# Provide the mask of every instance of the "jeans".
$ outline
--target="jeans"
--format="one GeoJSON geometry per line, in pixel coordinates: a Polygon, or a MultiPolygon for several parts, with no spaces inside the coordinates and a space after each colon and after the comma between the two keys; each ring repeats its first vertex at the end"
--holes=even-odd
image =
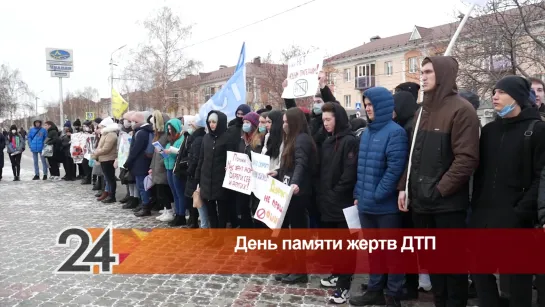
{"type": "Polygon", "coordinates": [[[117,184],[116,180],[114,164],[114,163],[113,159],[112,161],[105,161],[100,163],[104,175],[104,179],[107,185],[107,187],[106,191],[110,193],[111,197],[115,198],[116,196],[116,188],[117,184]]]}
{"type": "MultiPolygon", "coordinates": [[[[208,213],[207,207],[203,202],[203,204],[200,209],[199,207],[198,209],[200,221],[200,228],[205,229],[210,228],[208,213]]],[[[188,206],[192,206],[192,202],[194,200],[191,198],[187,198],[187,202],[188,206]]]]}
{"type": "MultiPolygon", "coordinates": [[[[336,274],[334,269],[332,275],[338,276],[337,287],[339,288],[346,289],[350,289],[352,280],[353,274],[336,274]]],[[[327,222],[321,221],[320,224],[321,228],[328,229],[349,229],[346,221],[340,222],[327,222]]],[[[357,252],[356,251],[348,253],[348,256],[341,260],[344,263],[350,263],[353,267],[355,271],[356,265],[357,252]]],[[[357,240],[357,236],[352,239],[357,240]]],[[[352,238],[355,235],[351,235],[352,238]]]]}
{"type": "Polygon", "coordinates": [[[175,211],[176,215],[183,216],[185,217],[186,206],[185,201],[186,201],[184,193],[185,189],[185,183],[181,180],[175,175],[173,174],[173,170],[167,170],[167,178],[171,191],[173,195],[175,206],[175,211]]]}
{"type": "Polygon", "coordinates": [[[129,196],[134,197],[138,197],[139,193],[137,188],[136,185],[137,184],[128,184],[127,187],[128,185],[129,196]]]}
{"type": "Polygon", "coordinates": [[[43,173],[46,177],[48,173],[48,171],[46,159],[41,153],[42,152],[33,152],[33,158],[35,175],[38,176],[40,175],[39,169],[39,165],[38,158],[39,158],[42,164],[43,173]]]}
{"type": "Polygon", "coordinates": [[[146,178],[146,174],[141,176],[135,175],[135,179],[137,188],[139,192],[140,199],[142,200],[142,205],[145,206],[149,206],[150,200],[148,191],[146,191],[144,184],[144,179],[146,178]]]}
{"type": "MultiPolygon", "coordinates": [[[[384,291],[386,295],[399,298],[403,293],[404,274],[370,274],[369,277],[368,291],[384,291]],[[382,288],[386,285],[386,289],[382,288]]],[[[360,213],[360,219],[363,229],[376,229],[401,228],[402,222],[402,218],[400,214],[393,214],[375,215],[363,213],[360,213]]],[[[377,254],[369,254],[370,266],[374,263],[379,263],[382,261],[387,261],[388,267],[395,266],[396,262],[395,259],[381,259],[379,255],[372,257],[377,254]]]]}

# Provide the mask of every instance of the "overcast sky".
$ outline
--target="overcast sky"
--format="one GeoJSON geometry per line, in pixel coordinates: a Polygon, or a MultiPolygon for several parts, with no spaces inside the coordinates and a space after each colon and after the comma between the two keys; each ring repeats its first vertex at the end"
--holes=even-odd
{"type": "MultiPolygon", "coordinates": [[[[167,5],[180,15],[183,22],[194,25],[192,36],[186,45],[198,43],[305,3],[311,0],[233,0],[229,1],[213,0],[192,1],[186,0],[120,0],[68,1],[56,2],[37,0],[23,0],[13,1],[1,0],[0,5],[0,62],[19,69],[32,90],[40,95],[43,101],[59,101],[58,79],[50,77],[45,64],[45,47],[74,49],[74,71],[69,79],[63,79],[63,91],[76,91],[90,85],[97,88],[101,97],[109,97],[109,60],[111,52],[124,44],[128,46],[114,55],[114,60],[122,67],[129,58],[130,50],[146,39],[145,32],[138,22],[145,19],[162,6],[167,5]]],[[[399,0],[365,1],[343,0],[316,0],[294,10],[228,35],[199,44],[186,49],[188,57],[200,60],[204,65],[203,72],[215,70],[221,65],[231,66],[236,64],[242,42],[246,40],[247,62],[257,56],[265,57],[270,50],[277,59],[281,50],[295,44],[305,47],[313,45],[324,49],[328,54],[333,55],[368,42],[370,37],[377,35],[384,37],[411,31],[414,25],[429,27],[453,21],[456,10],[467,10],[460,0],[414,0],[410,2],[399,0]]]]}

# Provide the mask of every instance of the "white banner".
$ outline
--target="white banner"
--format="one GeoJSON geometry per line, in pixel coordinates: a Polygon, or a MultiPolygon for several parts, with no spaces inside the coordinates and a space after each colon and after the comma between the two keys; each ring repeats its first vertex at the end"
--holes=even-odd
{"type": "Polygon", "coordinates": [[[74,163],[78,164],[82,163],[84,157],[88,154],[89,150],[88,146],[87,146],[90,135],[85,133],[73,133],[70,137],[70,153],[74,163]]]}
{"type": "Polygon", "coordinates": [[[253,186],[252,165],[249,157],[245,154],[228,151],[227,155],[226,172],[222,186],[225,188],[249,195],[252,193],[253,186]]]}
{"type": "Polygon", "coordinates": [[[324,56],[322,52],[319,51],[314,53],[292,58],[288,62],[288,74],[287,78],[288,82],[287,87],[283,90],[282,98],[286,98],[291,99],[312,96],[316,94],[319,87],[319,83],[318,76],[322,68],[324,56]]]}
{"type": "Polygon", "coordinates": [[[254,185],[253,192],[256,197],[262,200],[265,193],[267,189],[268,175],[270,163],[270,157],[266,155],[260,154],[251,151],[252,169],[252,174],[254,185]]]}
{"type": "Polygon", "coordinates": [[[266,224],[270,229],[280,229],[283,223],[293,192],[291,187],[269,176],[266,186],[266,190],[262,200],[261,200],[254,216],[254,218],[266,224]]]}

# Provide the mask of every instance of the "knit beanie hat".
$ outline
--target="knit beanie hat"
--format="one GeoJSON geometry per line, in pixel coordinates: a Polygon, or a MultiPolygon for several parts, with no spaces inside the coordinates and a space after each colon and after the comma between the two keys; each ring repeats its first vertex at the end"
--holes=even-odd
{"type": "Polygon", "coordinates": [[[194,116],[193,122],[190,123],[191,125],[197,129],[203,127],[207,126],[206,125],[202,120],[199,114],[198,114],[194,116]]]}
{"type": "Polygon", "coordinates": [[[476,111],[479,108],[480,104],[480,99],[478,95],[472,92],[464,90],[460,90],[459,93],[460,96],[465,99],[472,104],[476,111]]]}
{"type": "Polygon", "coordinates": [[[69,120],[67,120],[64,125],[64,127],[71,127],[72,125],[71,126],[71,121],[69,120]]]}
{"type": "Polygon", "coordinates": [[[82,126],[81,125],[81,123],[80,119],[76,119],[73,124],[73,126],[78,127],[82,126]]]}
{"type": "Polygon", "coordinates": [[[247,113],[251,112],[251,107],[246,104],[241,104],[241,106],[240,104],[236,110],[235,115],[240,111],[242,111],[244,115],[249,114],[247,113]]]}
{"type": "Polygon", "coordinates": [[[17,130],[17,126],[15,125],[11,125],[10,130],[11,133],[11,130],[17,130]]]}
{"type": "Polygon", "coordinates": [[[250,122],[253,126],[258,127],[259,125],[259,119],[260,115],[255,112],[248,112],[243,118],[243,120],[247,121],[251,121],[250,122]]]}
{"type": "Polygon", "coordinates": [[[100,124],[102,120],[102,118],[98,117],[94,119],[94,121],[96,124],[100,124]]]}
{"type": "Polygon", "coordinates": [[[526,79],[521,76],[507,76],[498,81],[495,86],[493,90],[499,89],[505,92],[513,98],[521,108],[528,106],[529,102],[531,86],[530,82],[526,79]]]}
{"type": "Polygon", "coordinates": [[[217,113],[211,113],[208,118],[208,121],[212,121],[217,123],[219,118],[218,117],[217,113]]]}

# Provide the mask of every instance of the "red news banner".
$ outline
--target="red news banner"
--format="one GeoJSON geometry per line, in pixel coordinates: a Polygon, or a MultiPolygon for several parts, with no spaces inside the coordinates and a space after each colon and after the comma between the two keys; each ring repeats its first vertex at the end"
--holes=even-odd
{"type": "Polygon", "coordinates": [[[69,237],[77,237],[82,242],[58,268],[57,273],[171,274],[247,274],[298,273],[327,274],[336,273],[417,273],[423,270],[432,273],[526,273],[530,274],[545,273],[545,234],[542,229],[492,230],[458,229],[432,230],[365,230],[352,234],[348,230],[330,229],[282,229],[274,235],[271,229],[94,229],[69,228],[59,234],[57,245],[62,247],[69,237]]]}

